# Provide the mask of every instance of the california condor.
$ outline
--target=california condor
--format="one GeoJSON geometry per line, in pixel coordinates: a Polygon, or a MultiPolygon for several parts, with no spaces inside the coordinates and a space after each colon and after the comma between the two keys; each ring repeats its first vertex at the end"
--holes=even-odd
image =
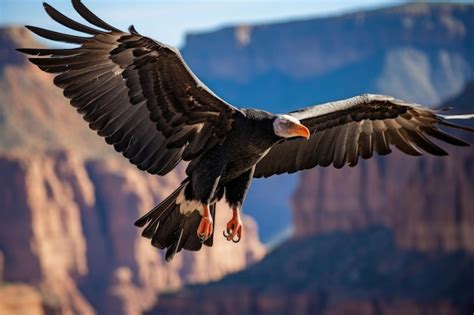
{"type": "Polygon", "coordinates": [[[211,92],[189,69],[177,49],[141,35],[131,26],[126,33],[104,22],[83,5],[80,0],[71,0],[75,10],[92,26],[87,26],[70,19],[46,3],[43,7],[52,19],[73,30],[85,33],[87,37],[60,33],[32,26],[26,26],[29,30],[47,39],[80,45],[71,49],[17,49],[23,53],[35,56],[28,59],[45,72],[57,74],[54,82],[93,129],[120,153],[140,169],[156,175],[166,175],[182,161],[187,161],[186,178],[172,194],[134,224],[144,228],[142,235],[151,239],[152,245],[166,250],[167,261],[183,249],[197,251],[204,245],[212,246],[216,202],[224,197],[234,213],[224,233],[227,240],[237,242],[241,239],[243,230],[239,212],[253,177],[267,177],[277,174],[294,172],[315,167],[332,165],[337,168],[357,165],[359,157],[368,159],[375,153],[388,155],[394,147],[407,154],[417,156],[425,152],[440,156],[447,155],[446,151],[432,141],[431,137],[458,146],[469,146],[466,142],[443,131],[438,127],[454,128],[470,131],[474,129],[447,121],[456,118],[473,118],[474,115],[451,116],[388,96],[367,94],[340,101],[314,106],[284,114],[274,114],[256,109],[240,109],[232,106],[211,92]]]}

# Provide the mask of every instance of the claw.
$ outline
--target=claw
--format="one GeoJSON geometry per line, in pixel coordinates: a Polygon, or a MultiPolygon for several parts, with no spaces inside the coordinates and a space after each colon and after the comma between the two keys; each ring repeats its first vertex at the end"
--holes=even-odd
{"type": "Polygon", "coordinates": [[[233,208],[233,216],[232,218],[227,224],[226,230],[223,233],[224,237],[229,241],[236,243],[240,242],[242,235],[242,233],[243,227],[238,208],[233,208]]]}
{"type": "Polygon", "coordinates": [[[232,242],[237,243],[239,243],[241,239],[241,235],[235,235],[239,238],[235,239],[235,238],[236,237],[232,238],[232,242]]]}
{"type": "Polygon", "coordinates": [[[202,243],[206,241],[212,235],[213,231],[213,220],[209,210],[208,206],[203,204],[204,209],[204,213],[197,230],[197,235],[199,239],[202,243]]]}

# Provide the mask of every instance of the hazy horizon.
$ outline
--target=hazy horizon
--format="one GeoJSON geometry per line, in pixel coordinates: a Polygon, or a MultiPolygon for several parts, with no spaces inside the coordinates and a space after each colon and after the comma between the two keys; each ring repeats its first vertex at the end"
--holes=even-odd
{"type": "MultiPolygon", "coordinates": [[[[335,2],[331,1],[311,1],[307,0],[291,1],[261,1],[257,3],[250,1],[201,1],[197,0],[161,1],[142,0],[138,1],[114,1],[113,6],[110,0],[82,1],[97,15],[109,23],[121,29],[125,29],[132,24],[143,34],[178,47],[184,44],[185,34],[210,31],[227,26],[239,24],[262,24],[288,21],[336,15],[362,10],[372,9],[396,5],[407,2],[403,0],[371,0],[335,2]]],[[[43,10],[42,1],[36,0],[15,1],[11,0],[0,0],[0,26],[28,24],[56,30],[65,30],[62,26],[51,20],[43,10]]],[[[52,0],[47,2],[64,14],[74,18],[78,16],[69,1],[52,0]]]]}

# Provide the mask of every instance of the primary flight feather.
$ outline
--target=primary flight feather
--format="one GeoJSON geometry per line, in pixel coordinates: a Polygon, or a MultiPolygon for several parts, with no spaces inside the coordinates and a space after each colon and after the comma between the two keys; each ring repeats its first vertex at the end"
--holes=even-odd
{"type": "Polygon", "coordinates": [[[239,212],[252,178],[294,172],[318,166],[355,166],[360,158],[369,159],[374,153],[387,155],[395,148],[409,155],[421,155],[423,151],[435,155],[447,155],[446,151],[434,142],[432,138],[458,146],[470,145],[439,128],[443,127],[474,131],[472,128],[451,123],[449,119],[470,119],[472,115],[442,115],[433,110],[387,96],[368,94],[278,115],[255,109],[239,109],[222,100],[206,87],[189,69],[177,49],[141,35],[131,26],[127,33],[106,23],[95,15],[79,0],[72,0],[73,7],[91,26],[76,22],[45,3],[44,7],[48,15],[57,22],[73,30],[85,33],[85,37],[60,33],[27,25],[32,32],[47,39],[80,45],[71,49],[48,49],[22,48],[17,50],[33,56],[28,59],[43,71],[56,74],[54,82],[93,129],[126,158],[140,169],[156,175],[166,175],[181,161],[188,161],[186,172],[187,177],[172,194],[134,224],[144,228],[142,235],[151,239],[152,245],[166,250],[167,261],[182,249],[199,250],[203,245],[212,246],[216,202],[224,198],[234,212],[224,234],[227,240],[237,242],[241,239],[243,227],[239,212]]]}

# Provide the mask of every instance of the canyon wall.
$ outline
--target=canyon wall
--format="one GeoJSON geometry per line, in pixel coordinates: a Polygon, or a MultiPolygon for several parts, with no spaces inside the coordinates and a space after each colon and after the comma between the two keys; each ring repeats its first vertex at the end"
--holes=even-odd
{"type": "Polygon", "coordinates": [[[361,161],[357,167],[338,170],[331,168],[318,168],[305,172],[301,175],[298,187],[294,194],[294,233],[297,238],[336,230],[349,231],[375,225],[385,226],[394,231],[398,244],[403,248],[418,249],[422,251],[450,251],[463,250],[474,253],[474,180],[474,150],[470,148],[457,148],[449,147],[450,156],[441,158],[429,156],[414,158],[398,153],[368,161],[361,161]]]}
{"type": "Polygon", "coordinates": [[[144,174],[126,163],[110,158],[86,162],[70,152],[61,152],[21,156],[4,156],[0,158],[2,214],[2,228],[0,232],[0,248],[4,256],[3,280],[8,283],[28,283],[40,289],[46,309],[59,310],[61,314],[138,314],[155,303],[159,292],[178,288],[186,283],[204,282],[219,278],[230,272],[236,271],[260,259],[264,253],[264,248],[259,242],[255,223],[246,216],[246,238],[239,244],[228,243],[219,233],[231,212],[222,204],[217,217],[215,246],[211,250],[205,249],[196,253],[179,254],[172,263],[166,263],[158,250],[152,247],[132,224],[137,218],[160,201],[179,185],[179,172],[161,178],[144,174]]]}
{"type": "MultiPolygon", "coordinates": [[[[472,151],[451,150],[455,153],[448,159],[428,158],[408,159],[399,155],[361,163],[358,168],[341,170],[319,169],[304,173],[293,199],[296,238],[278,246],[261,262],[246,270],[207,286],[188,286],[177,294],[157,295],[166,291],[175,292],[184,284],[214,280],[252,264],[263,256],[264,250],[258,239],[256,223],[246,218],[246,236],[239,245],[226,243],[221,236],[226,210],[219,212],[215,246],[211,250],[181,254],[169,265],[132,225],[133,221],[165,196],[180,182],[180,171],[163,178],[148,176],[127,164],[90,130],[51,82],[52,78],[26,63],[24,57],[13,51],[13,47],[39,47],[22,27],[0,30],[0,215],[0,280],[0,311],[24,308],[30,314],[137,314],[157,303],[149,314],[336,314],[459,314],[472,312],[472,255],[473,245],[472,184],[473,166],[472,151]]],[[[189,35],[182,52],[189,65],[216,93],[238,106],[254,106],[280,112],[315,103],[366,92],[381,92],[431,105],[462,90],[466,82],[472,79],[474,5],[417,4],[333,17],[267,25],[230,27],[210,33],[189,35]]],[[[264,239],[269,240],[291,226],[288,198],[293,192],[297,177],[278,177],[253,183],[246,207],[264,227],[264,239]],[[271,189],[274,199],[263,198],[271,189]]]]}
{"type": "Polygon", "coordinates": [[[474,279],[474,257],[459,251],[441,254],[425,253],[414,250],[400,249],[395,241],[393,232],[386,228],[378,227],[372,227],[348,232],[337,231],[322,233],[318,235],[291,239],[281,244],[267,255],[262,261],[236,274],[230,275],[215,283],[188,287],[175,294],[163,295],[159,304],[148,315],[183,315],[192,313],[198,315],[226,314],[273,315],[293,314],[306,315],[313,314],[328,315],[361,314],[396,315],[411,314],[456,315],[469,314],[474,307],[474,291],[471,284],[474,279]]]}
{"type": "Polygon", "coordinates": [[[205,249],[198,253],[181,253],[170,263],[166,263],[158,250],[152,247],[148,240],[140,237],[140,232],[132,223],[175,189],[183,177],[182,168],[163,178],[145,174],[129,164],[91,130],[52,83],[53,76],[43,73],[27,62],[24,56],[14,51],[15,47],[39,47],[25,28],[11,28],[0,29],[0,216],[0,280],[0,293],[9,304],[0,304],[0,310],[15,308],[21,314],[23,306],[33,314],[43,311],[49,314],[80,315],[99,314],[138,314],[155,303],[161,291],[175,290],[186,283],[205,282],[238,270],[259,260],[264,254],[265,250],[258,237],[257,226],[251,218],[246,217],[246,236],[240,244],[226,242],[221,233],[232,212],[224,205],[220,205],[217,217],[216,238],[212,250],[205,249]],[[32,311],[35,304],[39,304],[40,310],[32,311]]]}

